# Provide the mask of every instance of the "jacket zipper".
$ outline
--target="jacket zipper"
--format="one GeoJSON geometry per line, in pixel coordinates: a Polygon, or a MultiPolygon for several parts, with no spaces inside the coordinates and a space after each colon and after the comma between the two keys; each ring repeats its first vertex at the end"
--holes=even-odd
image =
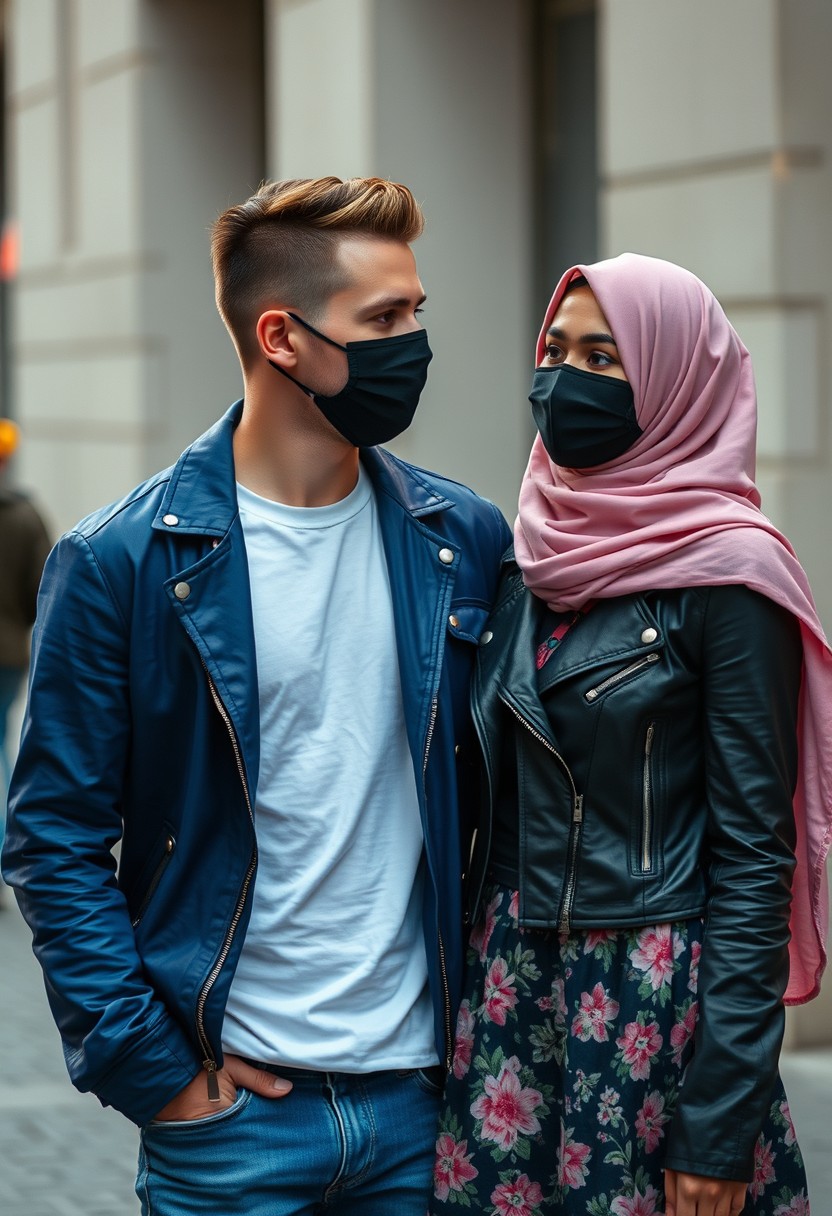
{"type": "Polygon", "coordinates": [[[175,838],[170,834],[166,836],[164,852],[152,875],[140,905],[131,923],[133,928],[137,927],[142,919],[153,897],[175,849],[175,838]]]}
{"type": "Polygon", "coordinates": [[[641,864],[642,872],[646,873],[652,871],[652,853],[651,849],[652,827],[652,789],[651,756],[655,732],[655,723],[651,722],[648,726],[645,741],[643,768],[643,813],[642,826],[643,834],[642,841],[641,864]]]}
{"type": "Polygon", "coordinates": [[[601,694],[644,667],[657,661],[660,657],[658,653],[652,652],[642,658],[629,665],[625,668],[609,677],[600,684],[587,691],[584,695],[587,701],[593,701],[601,694]]]}
{"type": "MultiPolygon", "coordinates": [[[[445,1040],[445,1071],[449,1072],[452,1064],[453,1052],[450,994],[447,973],[445,949],[441,931],[437,922],[438,949],[441,981],[442,985],[445,1040]]],[[[427,800],[426,779],[427,764],[438,712],[438,702],[435,697],[432,702],[424,749],[422,774],[424,799],[427,800]]]]}
{"type": "MultiPolygon", "coordinates": [[[[242,916],[248,892],[257,865],[257,849],[255,844],[232,920],[230,924],[219,955],[199,993],[196,1009],[196,1028],[201,1048],[205,1054],[202,1063],[207,1075],[208,1100],[217,1103],[220,1099],[219,1087],[216,1075],[217,1069],[216,1059],[204,1026],[204,1012],[209,993],[221,971],[230,950],[236,930],[242,916]]],[[[226,727],[231,741],[251,823],[254,830],[254,819],[246,776],[240,749],[234,727],[207,668],[203,662],[212,698],[226,727]]]]}
{"type": "Polygon", "coordinates": [[[560,763],[570,782],[573,796],[571,821],[567,855],[567,868],[560,916],[558,922],[558,931],[564,933],[569,932],[576,888],[578,850],[581,836],[583,819],[583,795],[579,795],[571,771],[563,758],[541,732],[539,732],[510,702],[504,701],[516,718],[560,763]]]}

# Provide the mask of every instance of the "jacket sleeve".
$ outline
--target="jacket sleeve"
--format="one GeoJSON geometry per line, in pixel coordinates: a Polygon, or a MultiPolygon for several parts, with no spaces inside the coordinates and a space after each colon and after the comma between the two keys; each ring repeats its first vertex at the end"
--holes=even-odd
{"type": "Polygon", "coordinates": [[[770,1104],[784,1028],[783,996],[788,978],[789,920],[795,837],[792,803],[797,771],[797,710],[802,661],[799,623],[790,613],[742,585],[710,589],[702,636],[703,732],[708,823],[705,860],[708,896],[699,974],[699,1018],[692,1053],[672,1126],[665,1165],[678,1170],[737,1180],[752,1179],[755,1145],[770,1104]]]}
{"type": "Polygon", "coordinates": [[[69,534],[56,546],[45,567],[33,647],[29,703],[11,790],[4,870],[33,934],[33,948],[44,972],[48,998],[63,1040],[66,1063],[73,1082],[80,1090],[93,1090],[104,1105],[113,1105],[139,1125],[146,1122],[199,1072],[201,1062],[185,1034],[144,979],[125,900],[117,884],[113,850],[121,835],[121,792],[130,749],[127,626],[88,542],[79,534],[69,534]]]}

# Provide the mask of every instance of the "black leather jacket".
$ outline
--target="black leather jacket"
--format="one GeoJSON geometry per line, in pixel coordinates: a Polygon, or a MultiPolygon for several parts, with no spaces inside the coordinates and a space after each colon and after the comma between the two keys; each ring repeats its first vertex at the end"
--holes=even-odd
{"type": "Polygon", "coordinates": [[[491,846],[494,815],[517,814],[520,925],[555,930],[638,926],[705,916],[705,934],[699,974],[699,1026],[668,1144],[667,1167],[741,1181],[752,1176],[755,1143],[770,1100],[783,1031],[794,829],[792,799],[796,776],[796,723],[802,656],[799,626],[792,615],[743,585],[666,590],[596,602],[538,673],[533,657],[549,610],[524,588],[518,568],[509,561],[480,650],[473,691],[474,716],[485,765],[483,812],[471,862],[469,911],[475,914],[487,870],[509,880],[491,846]]]}

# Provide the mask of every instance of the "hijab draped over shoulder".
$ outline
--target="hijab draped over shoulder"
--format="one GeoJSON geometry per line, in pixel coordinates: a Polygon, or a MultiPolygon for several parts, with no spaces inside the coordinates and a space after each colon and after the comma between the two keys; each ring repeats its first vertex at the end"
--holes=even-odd
{"type": "Polygon", "coordinates": [[[799,771],[794,803],[797,840],[791,923],[790,976],[785,1002],[797,1005],[817,995],[824,966],[829,907],[825,862],[832,836],[832,654],[816,612],[809,583],[790,543],[762,513],[755,481],[756,399],[750,357],[711,291],[692,274],[671,263],[627,253],[593,265],[572,267],[561,279],[550,302],[538,341],[537,364],[543,360],[546,332],[572,278],[584,275],[616,339],[621,363],[632,388],[641,436],[623,456],[585,472],[555,466],[537,436],[521,488],[514,549],[527,587],[554,610],[576,609],[595,599],[687,586],[744,584],[792,612],[800,622],[805,656],[798,715],[799,771]]]}

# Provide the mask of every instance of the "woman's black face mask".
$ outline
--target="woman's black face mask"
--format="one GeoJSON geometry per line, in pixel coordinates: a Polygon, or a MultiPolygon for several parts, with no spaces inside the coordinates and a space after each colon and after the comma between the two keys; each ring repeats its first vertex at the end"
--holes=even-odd
{"type": "Polygon", "coordinates": [[[535,423],[547,452],[554,463],[564,468],[585,469],[610,461],[626,452],[643,433],[636,419],[633,390],[627,381],[561,364],[553,367],[538,367],[535,371],[532,391],[529,398],[535,423]]]}

